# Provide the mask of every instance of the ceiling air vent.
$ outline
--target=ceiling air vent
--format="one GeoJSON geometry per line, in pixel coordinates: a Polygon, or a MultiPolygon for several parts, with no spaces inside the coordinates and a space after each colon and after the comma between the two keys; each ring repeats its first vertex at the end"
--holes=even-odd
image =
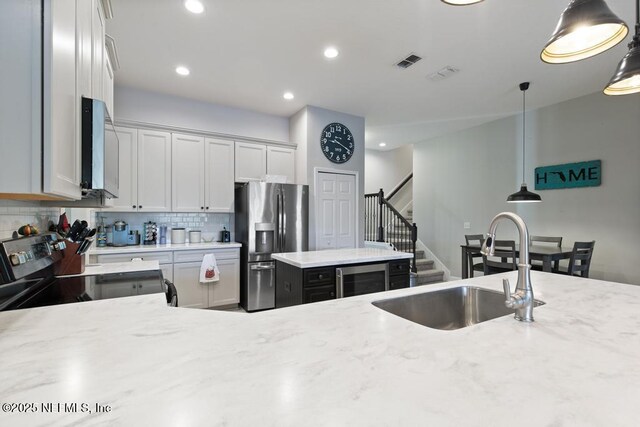
{"type": "Polygon", "coordinates": [[[400,68],[405,69],[413,65],[422,59],[422,58],[414,54],[411,54],[405,58],[397,63],[396,66],[400,68]]]}
{"type": "Polygon", "coordinates": [[[433,81],[437,81],[442,80],[449,77],[454,74],[458,73],[460,70],[454,67],[449,65],[444,67],[436,72],[433,73],[428,75],[427,78],[433,81]]]}

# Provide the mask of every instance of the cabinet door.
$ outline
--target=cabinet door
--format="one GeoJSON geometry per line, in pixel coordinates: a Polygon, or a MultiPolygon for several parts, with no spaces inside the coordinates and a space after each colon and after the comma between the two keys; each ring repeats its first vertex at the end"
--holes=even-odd
{"type": "MultiPolygon", "coordinates": [[[[117,127],[116,132],[119,144],[119,189],[118,198],[108,200],[107,206],[111,206],[113,211],[137,211],[138,184],[137,179],[137,129],[117,127]]],[[[105,132],[105,138],[116,138],[111,130],[107,129],[105,132]]]]}
{"type": "Polygon", "coordinates": [[[114,119],[114,71],[109,55],[105,54],[104,58],[103,83],[103,93],[104,101],[106,105],[108,112],[109,116],[114,119]]]}
{"type": "Polygon", "coordinates": [[[206,308],[208,305],[208,297],[209,285],[202,285],[199,281],[199,277],[201,262],[195,262],[193,263],[178,263],[173,265],[173,282],[176,286],[178,298],[178,303],[179,307],[194,308],[206,308]]]}
{"type": "Polygon", "coordinates": [[[234,212],[234,142],[230,141],[207,138],[205,141],[205,209],[209,212],[234,212]]]}
{"type": "Polygon", "coordinates": [[[262,179],[266,173],[266,154],[267,150],[265,145],[235,142],[235,181],[239,182],[258,181],[262,179]]]}
{"type": "Polygon", "coordinates": [[[92,97],[97,99],[104,100],[103,86],[105,47],[105,26],[104,13],[102,7],[102,2],[99,0],[93,0],[92,23],[92,97]]]}
{"type": "Polygon", "coordinates": [[[80,118],[80,113],[76,87],[76,0],[57,0],[44,2],[43,75],[43,129],[44,133],[43,156],[43,189],[45,193],[72,199],[80,199],[81,155],[81,140],[76,137],[77,122],[80,118]]]}
{"type": "Polygon", "coordinates": [[[220,281],[207,284],[208,288],[208,303],[209,307],[214,307],[239,303],[239,292],[240,288],[239,279],[239,259],[233,260],[218,260],[217,262],[220,273],[220,281]]]}
{"type": "Polygon", "coordinates": [[[172,134],[172,211],[177,212],[197,212],[204,211],[204,138],[190,135],[172,134]]]}
{"type": "Polygon", "coordinates": [[[160,267],[161,272],[162,270],[163,278],[171,282],[173,282],[173,264],[161,264],[160,267]]]}
{"type": "Polygon", "coordinates": [[[267,175],[279,175],[286,176],[286,183],[295,183],[295,150],[287,148],[268,146],[267,149],[267,175]]]}
{"type": "Polygon", "coordinates": [[[146,130],[138,130],[138,168],[137,172],[138,180],[138,210],[145,212],[154,211],[166,212],[171,210],[171,133],[146,130]]]}
{"type": "Polygon", "coordinates": [[[335,285],[323,285],[325,286],[312,287],[303,289],[303,303],[310,303],[328,300],[335,299],[336,297],[335,291],[336,291],[335,285]]]}

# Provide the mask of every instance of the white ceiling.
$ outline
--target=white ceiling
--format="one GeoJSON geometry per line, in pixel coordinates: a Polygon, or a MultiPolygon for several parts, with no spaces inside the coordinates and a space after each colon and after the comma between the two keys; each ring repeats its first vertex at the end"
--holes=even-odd
{"type": "MultiPolygon", "coordinates": [[[[517,84],[526,80],[533,82],[527,94],[527,109],[549,105],[602,90],[624,53],[630,37],[615,48],[596,57],[567,65],[548,65],[539,60],[539,54],[569,0],[490,0],[468,7],[450,7],[438,0],[202,0],[206,9],[202,15],[193,15],[184,9],[182,0],[112,0],[114,17],[107,25],[107,32],[116,39],[121,66],[115,83],[288,117],[308,104],[366,117],[366,147],[375,149],[381,141],[387,142],[387,149],[483,123],[519,112],[522,100],[517,84]],[[462,71],[445,80],[434,82],[425,77],[447,65],[453,65],[462,71]],[[412,51],[424,59],[408,70],[397,69],[394,64],[412,51]],[[329,45],[337,46],[341,54],[335,60],[325,60],[322,50],[329,45]],[[179,77],[174,70],[179,63],[191,68],[190,77],[179,77]],[[285,91],[294,92],[295,100],[287,101],[281,97],[285,91]]],[[[634,2],[629,0],[607,0],[608,6],[633,28],[634,2]]]]}

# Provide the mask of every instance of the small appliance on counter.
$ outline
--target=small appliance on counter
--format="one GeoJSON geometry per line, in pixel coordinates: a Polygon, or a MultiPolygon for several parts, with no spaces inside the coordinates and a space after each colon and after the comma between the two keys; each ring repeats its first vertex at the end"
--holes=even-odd
{"type": "Polygon", "coordinates": [[[165,245],[167,243],[166,239],[167,235],[167,226],[165,225],[161,225],[159,228],[159,242],[161,245],[165,245]]]}
{"type": "Polygon", "coordinates": [[[138,231],[139,230],[129,230],[127,237],[127,245],[130,246],[135,246],[140,245],[140,235],[138,231]]]}
{"type": "Polygon", "coordinates": [[[191,230],[189,233],[189,242],[192,243],[201,243],[201,231],[197,230],[191,230]]]}
{"type": "Polygon", "coordinates": [[[127,223],[123,220],[119,220],[114,222],[113,229],[112,246],[127,246],[129,241],[129,227],[127,223]]]}
{"type": "Polygon", "coordinates": [[[158,228],[155,222],[149,222],[143,223],[143,232],[144,238],[143,245],[155,245],[157,242],[157,234],[158,228]]]}
{"type": "Polygon", "coordinates": [[[230,231],[226,230],[226,226],[225,228],[224,226],[223,231],[221,231],[221,242],[230,242],[230,231]]]}
{"type": "Polygon", "coordinates": [[[186,242],[186,232],[185,228],[172,228],[171,233],[171,243],[174,244],[185,244],[186,242]]]}

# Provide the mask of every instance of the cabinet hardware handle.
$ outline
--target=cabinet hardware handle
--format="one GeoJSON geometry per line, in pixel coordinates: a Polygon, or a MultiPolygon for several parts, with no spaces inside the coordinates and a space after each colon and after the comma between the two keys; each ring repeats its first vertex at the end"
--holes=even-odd
{"type": "Polygon", "coordinates": [[[138,205],[138,208],[142,208],[142,205],[138,205]]]}
{"type": "Polygon", "coordinates": [[[132,205],[132,209],[133,207],[135,210],[136,206],[137,205],[132,205]]]}
{"type": "Polygon", "coordinates": [[[323,275],[321,274],[319,274],[318,279],[323,279],[323,275]]]}
{"type": "Polygon", "coordinates": [[[207,210],[210,208],[207,206],[206,209],[207,210]]]}
{"type": "Polygon", "coordinates": [[[201,206],[201,210],[205,209],[203,208],[205,207],[201,206]]]}

